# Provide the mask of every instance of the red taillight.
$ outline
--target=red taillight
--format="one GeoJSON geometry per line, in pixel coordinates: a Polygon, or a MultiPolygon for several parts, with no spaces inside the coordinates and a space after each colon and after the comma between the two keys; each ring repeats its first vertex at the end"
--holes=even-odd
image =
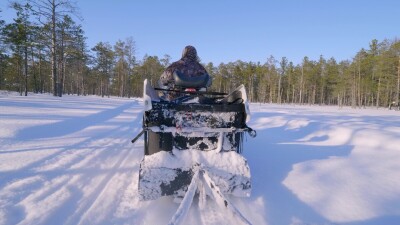
{"type": "Polygon", "coordinates": [[[186,88],[185,91],[187,92],[191,92],[192,93],[196,92],[196,89],[194,88],[186,88]]]}

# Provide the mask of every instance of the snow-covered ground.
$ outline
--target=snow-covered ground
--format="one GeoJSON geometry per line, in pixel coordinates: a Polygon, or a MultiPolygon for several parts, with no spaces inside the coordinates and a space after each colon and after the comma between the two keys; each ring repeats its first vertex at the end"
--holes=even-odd
{"type": "MultiPolygon", "coordinates": [[[[142,99],[129,99],[69,96],[58,98],[47,95],[33,95],[22,97],[3,91],[0,95],[0,224],[167,224],[179,206],[169,197],[143,202],[139,201],[137,188],[139,164],[143,156],[143,140],[131,145],[130,141],[141,129],[142,99]]],[[[260,104],[251,104],[252,120],[249,125],[258,131],[258,135],[255,139],[248,137],[244,145],[244,155],[247,159],[251,170],[253,190],[250,198],[229,198],[243,215],[254,224],[284,225],[319,224],[400,224],[400,112],[383,109],[355,109],[331,107],[319,107],[260,104]]],[[[195,200],[186,219],[186,224],[234,224],[212,201],[207,201],[207,208],[200,210],[195,200]]]]}

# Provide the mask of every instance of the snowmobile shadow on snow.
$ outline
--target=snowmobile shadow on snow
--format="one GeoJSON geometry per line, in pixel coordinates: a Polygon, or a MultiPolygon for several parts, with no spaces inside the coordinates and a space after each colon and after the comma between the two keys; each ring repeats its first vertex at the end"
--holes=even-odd
{"type": "MultiPolygon", "coordinates": [[[[307,221],[313,224],[328,224],[332,223],[320,215],[309,206],[301,201],[289,190],[282,184],[295,164],[312,160],[318,160],[349,155],[353,147],[349,145],[339,146],[316,146],[304,145],[300,142],[296,144],[292,141],[301,139],[315,131],[320,129],[321,125],[319,122],[315,122],[315,118],[304,116],[308,123],[296,129],[289,129],[289,122],[298,119],[300,116],[293,116],[278,112],[273,112],[269,113],[263,112],[261,113],[252,113],[252,118],[254,122],[249,124],[257,129],[257,138],[253,141],[244,143],[245,149],[251,149],[251,153],[243,153],[252,169],[253,194],[252,199],[262,197],[268,204],[268,211],[264,212],[268,217],[268,224],[291,224],[293,218],[301,217],[304,218],[312,218],[313,221],[307,221]],[[256,124],[259,118],[272,118],[266,122],[281,119],[283,120],[260,130],[261,124],[256,124]]],[[[312,141],[319,142],[325,141],[329,138],[325,135],[313,138],[312,141]]],[[[321,116],[318,121],[329,121],[329,119],[321,116]]]]}
{"type": "Polygon", "coordinates": [[[174,90],[155,89],[145,79],[144,84],[144,103],[143,130],[131,142],[135,142],[140,136],[144,134],[144,157],[140,165],[139,180],[139,185],[138,189],[141,200],[154,200],[164,196],[172,196],[182,202],[169,224],[181,224],[191,205],[196,192],[202,198],[209,195],[222,208],[244,224],[251,224],[230,202],[224,195],[232,195],[238,197],[250,197],[251,186],[250,169],[245,158],[241,155],[243,147],[243,135],[246,131],[250,136],[255,137],[257,132],[246,125],[250,118],[249,108],[245,89],[243,85],[229,94],[201,91],[197,81],[193,82],[186,79],[184,83],[177,80],[174,90]],[[177,92],[177,97],[171,101],[166,101],[159,97],[158,91],[177,92]]]}

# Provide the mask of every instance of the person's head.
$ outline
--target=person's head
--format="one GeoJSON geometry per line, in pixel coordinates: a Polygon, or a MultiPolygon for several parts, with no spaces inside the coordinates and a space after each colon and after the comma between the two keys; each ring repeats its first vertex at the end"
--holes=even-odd
{"type": "Polygon", "coordinates": [[[194,47],[190,45],[189,45],[185,47],[182,53],[182,58],[189,58],[191,60],[198,60],[197,52],[195,48],[196,47],[194,47]]]}

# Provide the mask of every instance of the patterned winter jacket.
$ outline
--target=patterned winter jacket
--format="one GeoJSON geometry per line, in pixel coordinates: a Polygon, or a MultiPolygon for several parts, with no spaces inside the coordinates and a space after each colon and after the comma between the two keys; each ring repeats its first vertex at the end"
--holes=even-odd
{"type": "Polygon", "coordinates": [[[168,67],[166,69],[161,76],[160,79],[161,84],[165,86],[172,87],[174,86],[174,82],[173,73],[176,71],[187,76],[191,77],[200,76],[208,73],[207,72],[206,69],[198,62],[198,58],[196,49],[192,46],[186,46],[183,52],[182,57],[180,60],[173,63],[168,67]]]}

